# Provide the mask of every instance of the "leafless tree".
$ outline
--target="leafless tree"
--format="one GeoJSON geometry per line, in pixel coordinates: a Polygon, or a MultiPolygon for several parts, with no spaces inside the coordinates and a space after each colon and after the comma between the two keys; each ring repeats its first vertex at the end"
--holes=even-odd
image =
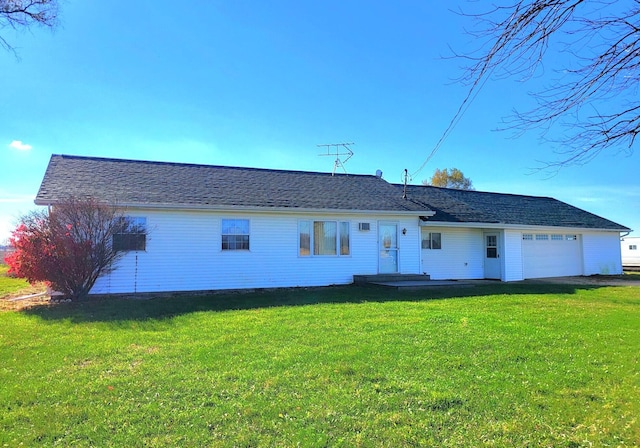
{"type": "MultiPolygon", "coordinates": [[[[0,31],[7,29],[28,29],[34,25],[43,26],[53,28],[57,23],[59,8],[59,4],[57,0],[0,0],[0,31]]],[[[0,46],[9,51],[16,54],[15,48],[7,40],[4,36],[0,34],[0,46]]]]}
{"type": "Polygon", "coordinates": [[[559,168],[566,165],[587,163],[604,150],[632,153],[636,138],[640,130],[640,103],[637,91],[640,79],[640,0],[622,2],[615,0],[521,0],[501,3],[479,13],[461,12],[464,16],[474,19],[476,27],[469,31],[480,46],[473,53],[455,54],[469,61],[463,79],[471,87],[449,127],[454,126],[487,80],[510,77],[525,80],[541,77],[548,85],[533,94],[537,105],[528,111],[517,112],[505,119],[503,128],[524,132],[536,127],[544,140],[554,142],[558,147],[559,159],[548,163],[548,167],[559,168]],[[549,61],[549,52],[559,52],[561,64],[550,78],[545,62],[549,61]]]}

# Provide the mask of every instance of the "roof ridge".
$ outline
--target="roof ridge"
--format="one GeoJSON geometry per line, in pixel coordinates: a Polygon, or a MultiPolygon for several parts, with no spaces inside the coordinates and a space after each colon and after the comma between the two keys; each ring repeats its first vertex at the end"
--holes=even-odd
{"type": "Polygon", "coordinates": [[[106,157],[94,156],[83,156],[64,154],[52,154],[51,158],[58,157],[65,159],[72,159],[126,163],[136,163],[148,165],[181,166],[236,170],[242,170],[262,172],[288,173],[330,176],[353,177],[379,177],[374,174],[360,174],[338,173],[333,174],[326,172],[298,170],[277,169],[265,168],[247,167],[224,165],[218,165],[182,162],[150,161],[151,160],[130,159],[106,157]]]}
{"type": "MultiPolygon", "coordinates": [[[[524,194],[512,193],[505,193],[492,191],[474,190],[459,189],[429,185],[425,185],[411,184],[410,187],[426,188],[430,188],[442,190],[446,192],[459,192],[463,194],[478,194],[491,195],[508,196],[527,197],[532,198],[553,199],[558,200],[550,196],[544,196],[524,194]]],[[[401,186],[403,184],[395,184],[401,186]]]]}

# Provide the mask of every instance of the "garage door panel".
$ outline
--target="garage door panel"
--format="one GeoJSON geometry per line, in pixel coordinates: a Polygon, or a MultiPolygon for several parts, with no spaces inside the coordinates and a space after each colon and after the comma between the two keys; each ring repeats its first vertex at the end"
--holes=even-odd
{"type": "Polygon", "coordinates": [[[545,240],[523,240],[522,255],[523,253],[523,270],[524,278],[537,278],[582,275],[582,262],[581,239],[578,237],[574,239],[565,239],[559,240],[553,240],[549,239],[545,240]]]}

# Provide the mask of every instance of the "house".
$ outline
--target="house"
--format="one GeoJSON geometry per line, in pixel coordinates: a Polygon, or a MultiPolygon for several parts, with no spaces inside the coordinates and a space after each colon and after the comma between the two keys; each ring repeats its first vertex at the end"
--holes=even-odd
{"type": "Polygon", "coordinates": [[[538,277],[621,273],[620,234],[630,229],[552,198],[453,190],[422,186],[408,186],[403,198],[404,186],[387,183],[381,176],[321,173],[52,155],[35,203],[50,206],[68,195],[89,196],[115,202],[126,208],[127,215],[137,223],[138,235],[115,235],[114,244],[127,252],[115,271],[98,279],[91,293],[118,293],[310,286],[352,283],[354,275],[385,273],[428,274],[434,279],[494,279],[512,281],[538,277]]]}
{"type": "Polygon", "coordinates": [[[626,267],[633,268],[640,268],[640,237],[632,237],[624,236],[621,241],[621,248],[622,264],[626,269],[626,267]]]}

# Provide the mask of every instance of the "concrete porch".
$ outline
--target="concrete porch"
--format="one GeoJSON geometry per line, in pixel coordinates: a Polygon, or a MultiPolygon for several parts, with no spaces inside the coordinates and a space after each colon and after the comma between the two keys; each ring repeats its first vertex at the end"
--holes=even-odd
{"type": "Polygon", "coordinates": [[[484,280],[431,280],[429,275],[411,274],[377,274],[375,275],[353,275],[354,284],[371,284],[403,290],[415,290],[432,288],[437,287],[471,287],[488,281],[484,280]]]}

